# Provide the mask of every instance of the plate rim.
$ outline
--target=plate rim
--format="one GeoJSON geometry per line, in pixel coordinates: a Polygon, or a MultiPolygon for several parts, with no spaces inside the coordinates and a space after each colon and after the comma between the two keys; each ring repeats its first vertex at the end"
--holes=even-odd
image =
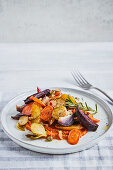
{"type": "MultiPolygon", "coordinates": [[[[77,145],[73,145],[72,147],[62,148],[53,148],[42,146],[37,146],[33,144],[28,143],[13,136],[12,133],[9,133],[4,126],[4,124],[2,120],[3,114],[8,105],[16,99],[14,98],[18,98],[17,97],[25,95],[27,93],[33,92],[36,90],[28,90],[28,91],[18,94],[14,97],[7,103],[3,109],[2,108],[0,119],[1,117],[1,123],[3,131],[7,134],[9,138],[10,138],[16,143],[17,143],[16,141],[25,145],[27,145],[38,148],[39,149],[54,150],[58,150],[56,151],[61,150],[59,151],[63,150],[62,151],[66,149],[66,150],[70,150],[75,148],[73,147],[77,148],[77,145]]],[[[91,146],[89,145],[90,146],[85,148],[87,149],[91,147],[95,145],[94,144],[98,143],[100,140],[104,138],[107,133],[108,133],[111,128],[113,124],[113,114],[111,109],[104,100],[97,96],[91,93],[87,92],[83,90],[81,90],[74,88],[64,87],[60,87],[56,86],[58,87],[48,87],[51,89],[57,88],[62,89],[74,90],[78,92],[78,93],[82,93],[86,95],[88,94],[89,97],[96,98],[98,102],[100,102],[104,104],[104,107],[108,107],[106,108],[108,109],[110,113],[112,118],[110,127],[109,128],[105,133],[94,140],[91,146]]],[[[79,145],[79,147],[82,146],[84,146],[88,143],[84,143],[84,144],[79,145]]],[[[72,152],[80,152],[78,151],[69,151],[72,152]]],[[[80,151],[84,150],[86,149],[82,149],[80,151]]],[[[21,146],[23,145],[18,144],[21,146]]],[[[38,150],[37,152],[39,152],[38,150]]]]}

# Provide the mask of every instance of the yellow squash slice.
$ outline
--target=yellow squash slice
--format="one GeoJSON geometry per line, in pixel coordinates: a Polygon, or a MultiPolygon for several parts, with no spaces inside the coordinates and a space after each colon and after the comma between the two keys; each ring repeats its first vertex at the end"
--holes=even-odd
{"type": "Polygon", "coordinates": [[[18,122],[16,125],[17,129],[21,131],[25,131],[25,126],[20,126],[18,122]]]}
{"type": "Polygon", "coordinates": [[[32,120],[32,123],[40,123],[40,118],[41,108],[39,104],[35,103],[34,103],[32,107],[32,116],[31,114],[32,118],[31,122],[32,120]]]}
{"type": "Polygon", "coordinates": [[[34,119],[40,116],[41,110],[41,108],[38,104],[34,103],[32,107],[32,114],[31,115],[34,119]]]}
{"type": "Polygon", "coordinates": [[[31,130],[34,135],[38,135],[41,136],[39,135],[46,136],[46,132],[44,126],[41,124],[36,123],[32,123],[31,126],[31,130]]]}
{"type": "Polygon", "coordinates": [[[24,136],[28,137],[26,138],[34,139],[32,140],[38,139],[44,136],[40,135],[38,136],[36,135],[28,134],[24,136]]]}
{"type": "Polygon", "coordinates": [[[19,122],[18,122],[20,126],[22,126],[26,124],[27,124],[28,120],[28,116],[22,116],[19,118],[19,122]]]}

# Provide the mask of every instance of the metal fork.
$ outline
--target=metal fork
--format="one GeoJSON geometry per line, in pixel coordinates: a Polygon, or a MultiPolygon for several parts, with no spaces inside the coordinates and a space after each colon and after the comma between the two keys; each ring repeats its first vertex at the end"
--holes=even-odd
{"type": "Polygon", "coordinates": [[[96,87],[95,87],[87,81],[81,73],[77,70],[75,72],[73,69],[72,74],[72,75],[77,84],[77,86],[78,86],[84,89],[85,90],[95,89],[99,91],[105,95],[107,97],[113,102],[113,98],[112,98],[106,93],[102,90],[96,87]]]}

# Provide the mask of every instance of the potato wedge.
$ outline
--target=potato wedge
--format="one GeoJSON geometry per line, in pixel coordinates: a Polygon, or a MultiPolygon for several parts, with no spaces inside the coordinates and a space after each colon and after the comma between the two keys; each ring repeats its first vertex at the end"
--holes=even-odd
{"type": "Polygon", "coordinates": [[[79,129],[84,129],[84,127],[80,124],[74,125],[67,127],[61,126],[57,124],[54,126],[58,129],[65,130],[69,130],[78,129],[81,130],[79,129]]]}
{"type": "Polygon", "coordinates": [[[28,116],[22,116],[19,118],[19,122],[18,122],[20,126],[21,126],[25,125],[28,121],[28,116]]]}
{"type": "Polygon", "coordinates": [[[20,126],[18,122],[16,125],[16,128],[21,131],[25,131],[25,126],[20,126]]]}
{"type": "Polygon", "coordinates": [[[41,107],[36,103],[35,102],[32,106],[32,114],[31,115],[34,119],[40,116],[41,111],[41,107]]]}
{"type": "Polygon", "coordinates": [[[38,136],[36,135],[28,134],[24,136],[28,137],[26,138],[34,139],[32,140],[38,139],[44,136],[40,135],[38,136]]]}
{"type": "Polygon", "coordinates": [[[36,123],[32,123],[31,126],[31,130],[34,135],[39,135],[46,136],[46,132],[44,126],[41,124],[36,123]]]}

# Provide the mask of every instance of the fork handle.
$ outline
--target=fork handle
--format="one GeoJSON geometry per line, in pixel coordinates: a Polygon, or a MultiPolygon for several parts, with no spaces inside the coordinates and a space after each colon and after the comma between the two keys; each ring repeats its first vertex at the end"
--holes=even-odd
{"type": "Polygon", "coordinates": [[[93,87],[93,89],[95,89],[99,91],[105,95],[107,97],[113,102],[113,98],[112,98],[106,93],[102,90],[96,87],[93,87]]]}

